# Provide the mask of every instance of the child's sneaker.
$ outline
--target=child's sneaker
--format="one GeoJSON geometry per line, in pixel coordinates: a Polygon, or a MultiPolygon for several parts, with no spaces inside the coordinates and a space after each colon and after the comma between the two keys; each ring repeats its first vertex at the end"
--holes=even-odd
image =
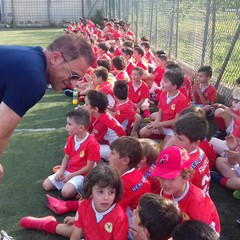
{"type": "Polygon", "coordinates": [[[34,229],[41,230],[45,231],[46,229],[45,228],[47,224],[53,221],[57,222],[56,221],[56,218],[53,216],[48,216],[41,218],[36,218],[32,217],[28,216],[30,217],[25,217],[23,218],[19,221],[19,225],[25,228],[30,229],[34,229]]]}
{"type": "Polygon", "coordinates": [[[221,174],[215,171],[210,171],[211,180],[212,180],[217,183],[220,183],[220,181],[222,177],[222,175],[219,175],[221,174]]]}
{"type": "Polygon", "coordinates": [[[238,199],[239,201],[240,199],[240,190],[235,190],[233,193],[234,198],[238,199]]]}
{"type": "Polygon", "coordinates": [[[0,235],[0,240],[14,240],[14,238],[10,236],[3,230],[1,230],[0,235]]]}
{"type": "Polygon", "coordinates": [[[64,201],[53,197],[47,194],[46,197],[46,204],[49,209],[55,213],[59,215],[60,215],[64,214],[68,212],[68,208],[66,206],[64,201]]]}
{"type": "Polygon", "coordinates": [[[67,89],[65,90],[64,91],[65,95],[71,97],[73,97],[73,90],[67,89]]]}

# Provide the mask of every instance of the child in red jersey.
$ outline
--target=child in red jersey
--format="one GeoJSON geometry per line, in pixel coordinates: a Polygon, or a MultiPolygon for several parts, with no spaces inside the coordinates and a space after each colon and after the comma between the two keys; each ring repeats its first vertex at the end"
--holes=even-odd
{"type": "Polygon", "coordinates": [[[182,215],[178,207],[170,200],[164,198],[159,195],[151,193],[148,193],[143,195],[140,199],[137,207],[133,213],[133,229],[134,227],[133,236],[140,235],[140,239],[157,240],[159,239],[164,240],[171,240],[171,234],[173,230],[177,225],[181,223],[182,219],[182,215]]]}
{"type": "Polygon", "coordinates": [[[203,192],[208,194],[209,189],[210,185],[210,174],[209,161],[205,153],[199,146],[202,140],[206,138],[208,131],[208,123],[206,119],[202,116],[196,113],[186,113],[177,120],[174,125],[174,132],[173,143],[186,149],[189,155],[192,169],[194,169],[194,173],[190,181],[196,186],[203,190],[203,192]]]}
{"type": "Polygon", "coordinates": [[[88,239],[100,240],[104,239],[108,240],[113,239],[126,240],[128,229],[128,222],[126,214],[119,204],[122,194],[122,184],[118,173],[110,167],[104,164],[99,164],[88,174],[84,180],[82,191],[82,200],[76,202],[78,207],[78,211],[75,217],[66,217],[63,223],[57,222],[54,216],[48,216],[44,218],[25,217],[20,220],[19,225],[28,229],[34,229],[44,231],[52,234],[56,234],[73,239],[80,239],[85,236],[88,239]]]}
{"type": "MultiPolygon", "coordinates": [[[[238,87],[233,90],[232,95],[233,99],[232,103],[232,107],[228,107],[221,105],[221,107],[216,110],[215,115],[216,116],[223,119],[226,129],[226,133],[227,135],[231,135],[235,138],[236,142],[239,142],[240,136],[240,88],[238,87]]],[[[225,140],[219,139],[213,136],[210,142],[213,146],[217,154],[223,157],[225,156],[224,150],[225,150],[229,149],[225,140]]]]}
{"type": "Polygon", "coordinates": [[[135,62],[133,63],[135,63],[137,67],[141,67],[144,70],[148,71],[148,63],[146,59],[144,57],[144,52],[141,47],[137,46],[135,47],[134,47],[133,51],[133,55],[132,55],[134,59],[135,62]]]}
{"type": "Polygon", "coordinates": [[[158,112],[152,113],[150,117],[151,122],[144,127],[140,131],[140,137],[148,137],[154,134],[158,135],[164,135],[163,147],[173,135],[172,127],[175,122],[180,116],[180,112],[188,106],[188,102],[183,94],[179,90],[179,88],[183,82],[183,75],[180,68],[176,68],[167,70],[164,74],[164,78],[162,81],[162,91],[159,97],[158,109],[159,108],[158,112]]]}
{"type": "Polygon", "coordinates": [[[125,130],[127,135],[132,135],[130,136],[138,137],[138,128],[141,122],[141,116],[136,111],[137,109],[133,102],[128,98],[128,85],[126,81],[124,80],[119,80],[114,83],[114,87],[113,89],[115,97],[118,103],[116,104],[115,108],[115,112],[111,113],[122,126],[124,130],[125,130]]]}
{"type": "Polygon", "coordinates": [[[194,170],[191,169],[191,161],[189,161],[189,156],[186,150],[179,146],[172,146],[162,151],[159,156],[157,160],[155,169],[152,173],[152,175],[158,178],[162,189],[160,194],[164,197],[173,200],[179,207],[182,213],[185,220],[193,219],[202,221],[206,223],[212,227],[220,235],[220,222],[217,210],[214,204],[209,195],[204,193],[201,189],[192,184],[189,180],[192,175],[194,170]]]}
{"type": "Polygon", "coordinates": [[[110,48],[109,44],[108,44],[105,42],[100,42],[99,44],[98,42],[97,49],[97,53],[98,53],[96,61],[97,60],[102,59],[106,60],[110,62],[111,61],[111,57],[106,53],[108,52],[110,48]]]}
{"type": "Polygon", "coordinates": [[[160,184],[158,180],[155,177],[151,176],[151,173],[154,169],[156,165],[155,163],[158,156],[160,152],[160,148],[158,143],[156,141],[149,139],[145,138],[141,138],[139,139],[143,147],[143,157],[139,164],[138,163],[138,168],[149,181],[151,185],[152,192],[158,194],[160,191],[160,184]]]}
{"type": "Polygon", "coordinates": [[[116,56],[112,59],[112,63],[114,70],[113,70],[116,80],[125,80],[127,82],[131,81],[130,80],[130,78],[126,70],[127,61],[126,60],[123,56],[116,56]]]}
{"type": "Polygon", "coordinates": [[[136,63],[135,65],[134,60],[132,57],[133,53],[133,49],[130,47],[125,47],[123,48],[122,49],[122,55],[127,61],[126,70],[129,76],[131,76],[132,71],[135,66],[136,68],[136,63]]]}
{"type": "Polygon", "coordinates": [[[202,107],[205,112],[207,113],[211,112],[212,108],[212,106],[210,106],[216,102],[216,90],[215,88],[210,82],[212,75],[212,68],[209,66],[202,66],[198,71],[198,83],[194,85],[193,90],[193,103],[194,105],[202,107]]]}
{"type": "Polygon", "coordinates": [[[48,191],[56,189],[61,190],[62,196],[66,198],[70,198],[74,196],[81,188],[84,177],[87,175],[94,166],[100,159],[100,149],[99,144],[94,137],[87,132],[90,122],[90,115],[86,110],[82,109],[76,109],[67,113],[67,121],[66,130],[70,135],[67,140],[64,150],[65,155],[62,161],[60,169],[54,174],[45,179],[43,183],[43,187],[45,191],[48,191]]]}
{"type": "Polygon", "coordinates": [[[125,136],[126,134],[124,130],[118,121],[112,116],[106,112],[108,104],[108,100],[106,95],[102,91],[90,90],[85,98],[85,104],[83,107],[88,110],[92,119],[89,129],[89,131],[96,139],[100,144],[100,152],[101,158],[107,160],[110,150],[109,145],[116,139],[121,136],[125,136]]]}
{"type": "Polygon", "coordinates": [[[150,96],[149,91],[147,84],[143,81],[142,82],[141,78],[144,72],[142,68],[138,67],[134,67],[131,75],[132,81],[129,82],[129,99],[135,104],[137,108],[143,112],[143,116],[145,117],[149,117],[150,115],[149,103],[148,100],[150,96]]]}
{"type": "Polygon", "coordinates": [[[148,70],[150,71],[154,70],[152,69],[155,68],[155,57],[151,49],[150,48],[150,43],[147,41],[142,41],[140,45],[144,52],[144,56],[147,62],[148,62],[149,68],[148,70]]]}

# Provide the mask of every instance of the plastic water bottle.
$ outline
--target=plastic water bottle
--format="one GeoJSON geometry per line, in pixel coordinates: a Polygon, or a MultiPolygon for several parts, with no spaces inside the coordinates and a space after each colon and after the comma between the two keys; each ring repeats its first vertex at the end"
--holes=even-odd
{"type": "Polygon", "coordinates": [[[76,88],[74,88],[73,93],[73,95],[72,104],[77,105],[78,103],[78,92],[76,88]]]}

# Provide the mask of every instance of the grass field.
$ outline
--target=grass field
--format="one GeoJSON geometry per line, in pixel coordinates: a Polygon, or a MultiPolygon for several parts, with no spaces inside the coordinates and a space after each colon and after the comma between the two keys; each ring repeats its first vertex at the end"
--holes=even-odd
{"type": "MultiPolygon", "coordinates": [[[[17,131],[13,134],[3,155],[1,155],[0,160],[4,167],[5,178],[0,184],[0,230],[3,229],[17,240],[42,240],[65,239],[58,236],[54,236],[40,232],[22,229],[18,225],[18,221],[23,217],[29,215],[40,217],[52,214],[52,212],[45,207],[45,193],[42,189],[42,182],[51,172],[53,166],[61,162],[63,154],[63,149],[67,135],[64,129],[66,122],[65,114],[73,108],[70,98],[66,97],[63,93],[57,92],[51,89],[47,89],[46,94],[43,99],[28,112],[18,127],[17,131]],[[53,128],[47,131],[40,130],[44,128],[53,128]],[[38,131],[26,131],[26,129],[34,129],[38,131]]],[[[235,220],[240,217],[239,207],[240,201],[234,199],[231,191],[212,182],[210,190],[210,193],[218,209],[220,215],[222,226],[222,240],[238,240],[240,235],[240,226],[236,224],[235,220]]],[[[10,38],[15,35],[15,41],[11,44],[36,45],[44,47],[56,36],[61,34],[61,30],[45,29],[43,30],[32,30],[0,31],[1,36],[0,40],[0,44],[7,44],[8,33],[10,38]],[[34,44],[40,38],[45,41],[34,44]],[[18,32],[20,36],[18,42],[18,32]]],[[[214,121],[210,119],[211,133],[215,131],[216,127],[214,121]]],[[[62,222],[64,216],[56,218],[62,222]]],[[[55,192],[52,194],[59,197],[59,193],[55,192]]]]}

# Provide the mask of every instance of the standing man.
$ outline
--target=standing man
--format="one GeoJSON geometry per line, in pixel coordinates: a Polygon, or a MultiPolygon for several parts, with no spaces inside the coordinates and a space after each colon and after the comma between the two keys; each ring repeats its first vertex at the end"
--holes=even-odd
{"type": "MultiPolygon", "coordinates": [[[[61,36],[56,39],[44,50],[40,47],[12,46],[0,46],[0,126],[0,155],[3,151],[11,135],[26,112],[40,100],[44,95],[47,84],[51,84],[55,90],[62,90],[71,83],[80,79],[84,76],[90,66],[93,66],[94,58],[93,52],[86,40],[75,34],[67,34],[61,36]]],[[[3,176],[3,168],[0,163],[0,180],[3,176]]]]}

